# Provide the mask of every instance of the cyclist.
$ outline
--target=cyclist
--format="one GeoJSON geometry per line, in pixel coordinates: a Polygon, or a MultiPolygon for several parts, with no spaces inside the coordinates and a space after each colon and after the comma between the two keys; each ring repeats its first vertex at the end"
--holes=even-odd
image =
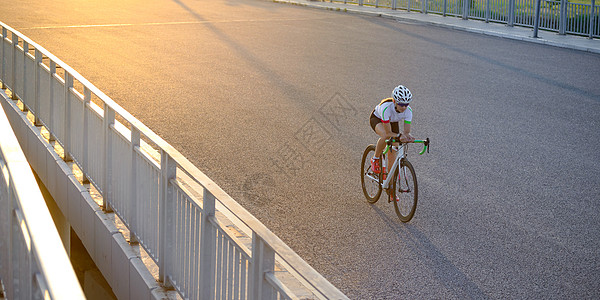
{"type": "MultiPolygon", "coordinates": [[[[370,119],[370,124],[372,128],[380,137],[377,143],[374,155],[371,161],[371,167],[374,173],[379,174],[381,171],[380,157],[386,145],[384,140],[394,137],[400,136],[400,141],[404,143],[408,142],[412,142],[416,139],[410,134],[411,124],[413,114],[412,109],[408,106],[412,99],[412,95],[408,88],[402,85],[398,85],[392,92],[392,98],[383,99],[375,108],[371,114],[370,119]],[[399,129],[399,122],[403,121],[403,131],[401,135],[399,129]]],[[[396,160],[396,155],[395,151],[390,151],[388,157],[388,166],[391,167],[391,164],[396,160]]]]}

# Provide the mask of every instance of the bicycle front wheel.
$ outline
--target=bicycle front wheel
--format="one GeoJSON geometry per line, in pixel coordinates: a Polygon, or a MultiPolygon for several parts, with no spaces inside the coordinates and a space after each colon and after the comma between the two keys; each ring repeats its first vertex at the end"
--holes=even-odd
{"type": "Polygon", "coordinates": [[[382,192],[382,188],[380,182],[380,174],[375,174],[371,168],[371,160],[375,153],[375,145],[369,145],[365,150],[362,157],[361,168],[361,182],[364,195],[369,203],[373,203],[377,202],[382,192]]]}
{"type": "Polygon", "coordinates": [[[417,204],[418,196],[418,187],[417,180],[414,169],[411,163],[406,160],[402,160],[399,169],[395,171],[393,183],[393,191],[392,189],[395,210],[397,215],[402,222],[409,222],[414,216],[417,204]]]}

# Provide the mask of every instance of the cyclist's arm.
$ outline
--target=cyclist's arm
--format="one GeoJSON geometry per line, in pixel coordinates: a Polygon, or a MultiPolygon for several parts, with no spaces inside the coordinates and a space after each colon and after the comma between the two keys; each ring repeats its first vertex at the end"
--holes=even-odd
{"type": "Polygon", "coordinates": [[[389,139],[397,136],[397,134],[393,132],[391,127],[391,123],[389,121],[387,122],[382,122],[381,124],[383,125],[385,136],[384,138],[387,139],[389,139]]]}
{"type": "Polygon", "coordinates": [[[403,131],[401,138],[400,137],[401,142],[405,143],[408,142],[412,142],[416,139],[410,134],[411,124],[409,123],[404,122],[403,131]]]}
{"type": "Polygon", "coordinates": [[[380,118],[383,126],[384,132],[384,136],[382,136],[383,138],[388,139],[393,138],[397,136],[392,130],[391,125],[391,112],[394,108],[394,104],[391,102],[387,102],[389,103],[384,103],[377,107],[379,108],[381,117],[380,118]]]}

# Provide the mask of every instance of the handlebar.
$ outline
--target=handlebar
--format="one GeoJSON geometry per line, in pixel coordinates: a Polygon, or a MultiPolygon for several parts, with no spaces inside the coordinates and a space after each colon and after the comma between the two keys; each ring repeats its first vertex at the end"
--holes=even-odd
{"type": "Polygon", "coordinates": [[[423,143],[424,145],[423,149],[419,154],[419,155],[423,155],[427,150],[427,153],[429,153],[429,147],[430,139],[428,138],[425,140],[415,140],[414,143],[423,143]]]}
{"type": "MultiPolygon", "coordinates": [[[[416,140],[411,143],[422,143],[424,146],[422,150],[419,154],[419,155],[423,155],[425,152],[429,153],[429,149],[430,139],[428,138],[425,140],[416,140]]],[[[390,146],[394,143],[402,143],[399,139],[399,137],[394,137],[385,141],[387,146],[386,147],[383,153],[384,154],[386,154],[389,150],[390,146]]]]}

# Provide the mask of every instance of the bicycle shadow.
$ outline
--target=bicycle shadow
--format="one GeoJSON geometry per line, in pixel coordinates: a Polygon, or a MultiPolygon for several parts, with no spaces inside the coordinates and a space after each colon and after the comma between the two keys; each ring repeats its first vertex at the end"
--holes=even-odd
{"type": "Polygon", "coordinates": [[[405,241],[407,246],[415,253],[418,253],[422,261],[430,270],[440,284],[444,286],[449,293],[452,293],[452,297],[447,298],[466,299],[489,299],[489,297],[464,273],[441,252],[431,241],[427,236],[413,225],[409,223],[402,223],[396,218],[391,218],[385,214],[383,210],[375,205],[370,206],[381,218],[388,227],[398,236],[400,240],[405,241]]]}

